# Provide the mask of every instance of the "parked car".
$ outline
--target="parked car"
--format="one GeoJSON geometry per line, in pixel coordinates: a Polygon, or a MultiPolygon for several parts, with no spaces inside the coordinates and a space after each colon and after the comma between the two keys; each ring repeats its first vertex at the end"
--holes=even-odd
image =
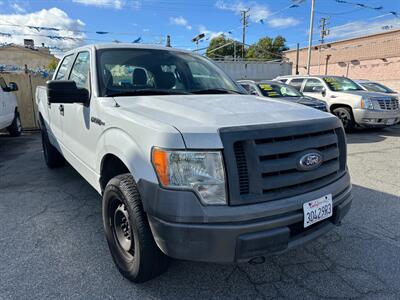
{"type": "Polygon", "coordinates": [[[20,118],[18,110],[16,96],[12,93],[18,90],[17,83],[11,82],[7,85],[3,77],[0,76],[0,130],[5,129],[8,131],[11,136],[18,136],[21,134],[22,130],[20,118]]]}
{"type": "Polygon", "coordinates": [[[305,96],[295,89],[289,85],[282,83],[278,81],[269,81],[265,80],[261,81],[241,80],[237,82],[250,94],[262,97],[276,98],[294,103],[302,104],[327,112],[327,106],[325,102],[314,98],[305,96]]]}
{"type": "Polygon", "coordinates": [[[306,95],[314,97],[324,101],[328,104],[330,111],[338,117],[342,121],[344,128],[348,131],[352,130],[356,125],[364,127],[374,127],[381,128],[395,125],[400,119],[399,101],[396,97],[383,95],[382,93],[370,92],[364,90],[356,83],[349,78],[336,76],[314,76],[293,75],[289,76],[281,76],[276,79],[291,85],[306,95]]]}
{"type": "Polygon", "coordinates": [[[393,96],[397,96],[398,99],[400,97],[400,93],[398,93],[380,83],[372,81],[366,80],[355,80],[356,83],[364,90],[372,92],[377,92],[387,94],[393,96]]]}
{"type": "Polygon", "coordinates": [[[241,88],[207,58],[186,51],[169,48],[127,44],[91,45],[67,52],[61,60],[53,78],[47,85],[37,88],[36,97],[39,113],[45,162],[49,168],[61,167],[66,159],[102,196],[103,223],[108,244],[115,263],[122,274],[134,282],[143,282],[160,274],[168,267],[168,257],[193,261],[229,263],[251,261],[269,253],[278,253],[303,244],[324,234],[340,222],[347,213],[352,202],[350,178],[346,165],[346,146],[344,130],[340,121],[332,115],[304,106],[244,94],[241,88]]]}

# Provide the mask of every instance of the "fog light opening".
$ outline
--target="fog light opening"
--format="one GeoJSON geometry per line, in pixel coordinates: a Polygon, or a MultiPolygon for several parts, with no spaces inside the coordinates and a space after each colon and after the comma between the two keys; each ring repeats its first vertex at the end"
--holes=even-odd
{"type": "Polygon", "coordinates": [[[257,256],[259,257],[255,257],[251,259],[250,259],[248,263],[252,265],[257,265],[265,263],[266,260],[264,256],[257,256]]]}

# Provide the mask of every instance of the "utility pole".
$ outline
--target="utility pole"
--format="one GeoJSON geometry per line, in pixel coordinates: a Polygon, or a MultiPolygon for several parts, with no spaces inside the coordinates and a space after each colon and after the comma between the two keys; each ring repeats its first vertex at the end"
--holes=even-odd
{"type": "Polygon", "coordinates": [[[307,73],[309,76],[310,72],[311,56],[312,39],[313,37],[314,16],[314,12],[315,0],[312,0],[311,9],[310,21],[309,36],[308,50],[307,67],[307,73]]]}
{"type": "Polygon", "coordinates": [[[171,47],[171,42],[170,35],[167,35],[166,46],[167,47],[171,47]]]}
{"type": "Polygon", "coordinates": [[[325,70],[325,75],[327,75],[328,71],[328,66],[329,60],[331,56],[329,53],[328,55],[326,55],[325,70]]]}
{"type": "Polygon", "coordinates": [[[242,39],[242,59],[244,59],[245,51],[245,43],[246,33],[246,29],[248,25],[248,17],[249,17],[248,13],[250,9],[246,9],[248,10],[244,10],[240,13],[242,13],[242,28],[243,32],[242,39]]]}
{"type": "Polygon", "coordinates": [[[320,66],[321,52],[325,38],[328,34],[329,36],[329,29],[327,29],[328,25],[329,25],[327,21],[329,20],[326,18],[321,18],[320,21],[320,45],[318,48],[318,73],[320,76],[320,66]]]}
{"type": "Polygon", "coordinates": [[[296,52],[296,75],[300,74],[299,73],[299,43],[297,43],[296,52]]]}

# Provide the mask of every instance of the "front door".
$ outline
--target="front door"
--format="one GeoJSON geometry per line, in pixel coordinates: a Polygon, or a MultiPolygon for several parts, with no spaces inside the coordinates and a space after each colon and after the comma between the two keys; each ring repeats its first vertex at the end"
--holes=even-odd
{"type": "Polygon", "coordinates": [[[91,75],[90,51],[83,51],[78,53],[73,64],[68,80],[74,80],[78,88],[87,88],[91,97],[89,104],[74,103],[64,104],[63,125],[63,143],[71,156],[69,160],[73,163],[74,167],[80,169],[80,172],[86,173],[86,178],[92,178],[95,169],[96,159],[95,155],[98,138],[103,130],[103,126],[98,122],[92,122],[94,118],[99,117],[96,113],[97,109],[97,104],[92,96],[91,85],[91,75]]]}

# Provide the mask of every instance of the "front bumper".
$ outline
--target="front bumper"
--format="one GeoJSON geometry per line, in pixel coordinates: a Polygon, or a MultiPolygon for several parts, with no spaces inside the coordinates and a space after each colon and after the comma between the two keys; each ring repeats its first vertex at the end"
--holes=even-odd
{"type": "Polygon", "coordinates": [[[338,180],[318,190],[290,198],[248,205],[236,206],[202,206],[194,194],[188,191],[173,191],[161,189],[155,184],[139,180],[139,189],[141,193],[145,211],[147,212],[150,225],[153,235],[158,246],[165,254],[173,258],[196,261],[227,263],[245,261],[258,256],[282,252],[310,241],[326,233],[341,221],[350,208],[352,201],[350,179],[348,172],[338,180]],[[333,194],[333,217],[303,229],[303,214],[302,207],[303,203],[327,194],[333,194]]]}
{"type": "Polygon", "coordinates": [[[366,127],[383,127],[390,126],[394,125],[400,121],[400,110],[388,111],[373,110],[361,109],[354,109],[353,112],[356,123],[361,126],[366,127]]]}

